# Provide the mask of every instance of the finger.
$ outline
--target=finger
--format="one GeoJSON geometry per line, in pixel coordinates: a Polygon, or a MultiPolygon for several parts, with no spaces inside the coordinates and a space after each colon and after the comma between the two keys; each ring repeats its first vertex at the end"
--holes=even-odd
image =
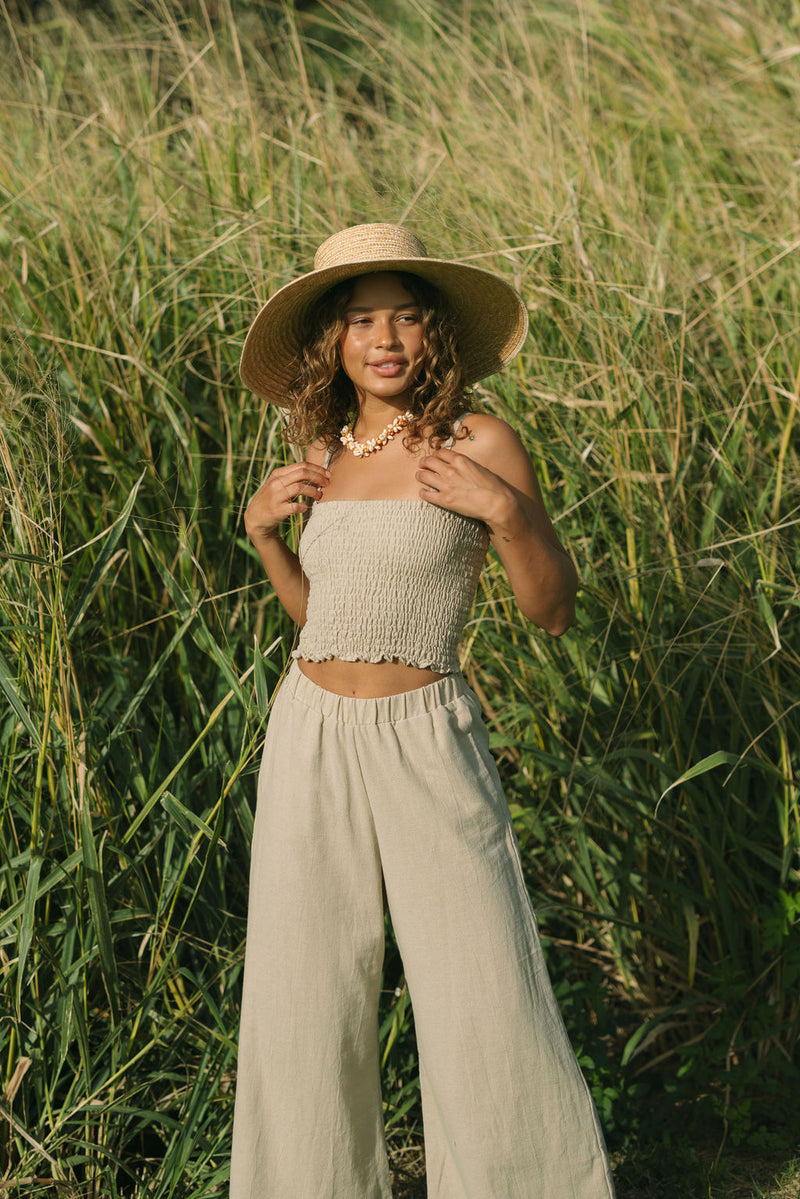
{"type": "Polygon", "coordinates": [[[288,499],[292,501],[301,499],[301,497],[307,497],[314,500],[318,500],[323,493],[322,486],[311,482],[307,480],[302,480],[299,482],[288,483],[281,481],[284,492],[288,499]]]}
{"type": "Polygon", "coordinates": [[[458,471],[462,469],[465,461],[464,455],[450,453],[448,458],[446,458],[438,453],[421,460],[421,468],[434,470],[442,474],[448,474],[455,470],[458,471]]]}
{"type": "Polygon", "coordinates": [[[323,485],[316,481],[308,479],[302,479],[302,480],[288,484],[288,490],[295,494],[300,495],[302,494],[315,497],[316,498],[324,489],[323,485]]]}
{"type": "Polygon", "coordinates": [[[308,462],[300,462],[277,470],[274,474],[279,475],[283,481],[309,480],[319,484],[326,484],[330,478],[330,471],[316,464],[308,462]]]}
{"type": "Polygon", "coordinates": [[[419,470],[416,474],[416,480],[422,484],[422,490],[428,491],[437,494],[442,490],[444,483],[442,479],[436,472],[428,470],[419,470]]]}
{"type": "Polygon", "coordinates": [[[280,500],[275,506],[275,510],[278,520],[282,520],[294,514],[307,511],[311,506],[312,501],[319,497],[315,496],[308,500],[303,494],[293,493],[280,500]]]}
{"type": "Polygon", "coordinates": [[[330,478],[330,471],[328,468],[312,462],[306,460],[296,465],[304,469],[307,474],[312,473],[316,476],[320,476],[326,478],[330,478]]]}
{"type": "Polygon", "coordinates": [[[297,499],[304,496],[316,501],[323,495],[323,487],[309,481],[305,481],[301,486],[292,489],[297,499]]]}
{"type": "Polygon", "coordinates": [[[426,459],[432,459],[448,464],[463,456],[452,450],[442,446],[428,454],[426,459]]]}
{"type": "Polygon", "coordinates": [[[313,463],[301,462],[279,467],[272,471],[265,481],[266,484],[275,483],[290,487],[298,482],[312,481],[316,484],[322,486],[327,485],[330,479],[330,473],[323,468],[313,463]]]}

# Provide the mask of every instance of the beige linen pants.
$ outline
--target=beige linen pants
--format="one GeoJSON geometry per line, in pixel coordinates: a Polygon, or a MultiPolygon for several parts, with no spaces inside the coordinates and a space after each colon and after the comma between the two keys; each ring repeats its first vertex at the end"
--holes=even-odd
{"type": "Polygon", "coordinates": [[[230,1199],[391,1199],[383,1132],[376,1019],[383,952],[383,882],[413,1004],[420,1061],[429,1196],[439,1199],[609,1199],[613,1192],[605,1149],[590,1094],[574,1057],[547,976],[532,908],[523,881],[518,848],[476,697],[458,675],[409,692],[379,699],[352,699],[331,694],[304,677],[295,663],[281,688],[271,713],[259,781],[253,846],[230,1199]]]}

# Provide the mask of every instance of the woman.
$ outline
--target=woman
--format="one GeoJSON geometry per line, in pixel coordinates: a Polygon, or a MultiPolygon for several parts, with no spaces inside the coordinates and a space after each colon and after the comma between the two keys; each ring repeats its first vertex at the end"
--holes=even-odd
{"type": "Polygon", "coordinates": [[[377,1032],[385,892],[414,1008],[422,1087],[428,1193],[438,1199],[603,1199],[614,1194],[597,1118],[551,993],[513,831],[477,702],[461,676],[456,650],[490,538],[501,556],[522,614],[556,636],[571,624],[578,577],[545,512],[532,464],[512,429],[490,415],[466,414],[465,387],[508,363],[527,335],[527,315],[519,295],[500,278],[477,268],[430,258],[416,236],[398,226],[367,225],[341,231],[319,247],[313,271],[280,290],[257,316],[243,350],[241,375],[254,392],[288,407],[291,437],[310,447],[304,461],[274,470],[249,504],[244,522],[278,597],[301,629],[293,664],[272,709],[261,768],[254,840],[231,1183],[231,1199],[387,1199],[391,1194],[382,1127],[377,1032]],[[278,535],[283,519],[308,511],[298,558],[278,535]]]}

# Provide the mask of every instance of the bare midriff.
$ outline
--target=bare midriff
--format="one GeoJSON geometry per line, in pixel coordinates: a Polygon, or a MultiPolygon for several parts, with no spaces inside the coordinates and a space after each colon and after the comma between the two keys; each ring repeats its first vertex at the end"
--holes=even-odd
{"type": "Polygon", "coordinates": [[[430,669],[409,666],[396,659],[375,663],[359,661],[347,661],[333,658],[319,662],[308,661],[304,659],[297,659],[300,671],[315,684],[338,695],[354,698],[374,698],[395,695],[427,685],[445,676],[430,669]]]}

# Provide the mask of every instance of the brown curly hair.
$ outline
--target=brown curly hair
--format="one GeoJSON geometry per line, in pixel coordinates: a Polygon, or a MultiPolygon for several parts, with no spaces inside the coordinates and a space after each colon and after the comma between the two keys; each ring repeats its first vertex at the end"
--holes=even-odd
{"type": "MultiPolygon", "coordinates": [[[[346,326],[345,311],[361,275],[333,286],[310,310],[300,351],[297,357],[295,376],[287,394],[288,418],[284,435],[296,445],[307,446],[318,439],[328,446],[337,444],[343,424],[352,423],[356,407],[356,395],[352,383],[342,368],[339,345],[346,326]]],[[[444,298],[435,286],[417,276],[403,272],[395,272],[420,309],[423,332],[424,357],[423,366],[409,398],[409,407],[413,414],[403,441],[409,446],[427,436],[432,447],[437,447],[451,435],[453,421],[465,410],[467,392],[457,344],[455,324],[444,298]]]]}

